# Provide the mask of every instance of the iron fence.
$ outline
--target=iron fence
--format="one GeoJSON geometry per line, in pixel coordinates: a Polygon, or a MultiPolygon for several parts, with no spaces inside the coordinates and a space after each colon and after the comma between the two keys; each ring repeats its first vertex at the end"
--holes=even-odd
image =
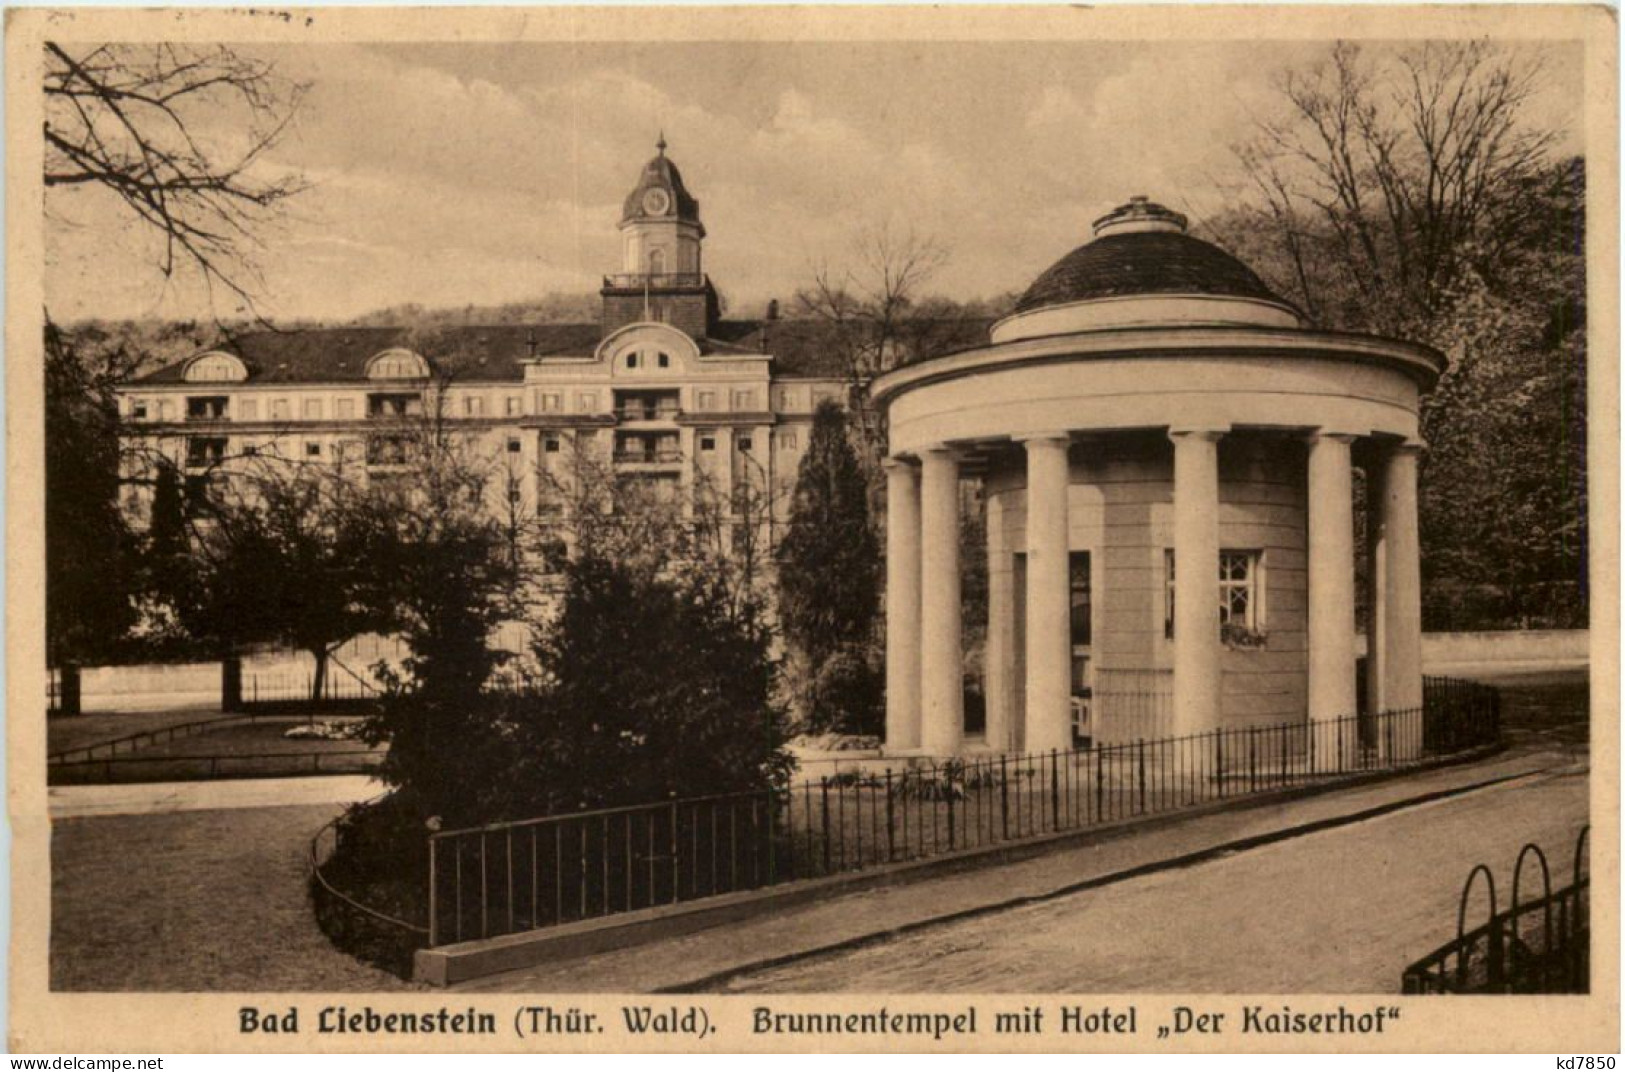
{"type": "Polygon", "coordinates": [[[434,833],[429,839],[428,924],[430,945],[522,931],[1011,842],[1379,771],[1392,771],[1499,740],[1499,708],[1493,688],[1428,678],[1421,708],[1326,721],[1248,727],[1034,754],[915,762],[897,769],[849,771],[790,787],[606,809],[434,833]]]}
{"type": "Polygon", "coordinates": [[[1172,671],[1164,668],[1141,669],[1101,667],[1095,671],[1095,680],[1088,702],[1088,715],[1080,735],[1090,737],[1093,743],[1110,745],[1169,736],[1173,728],[1172,695],[1172,671]]]}
{"type": "Polygon", "coordinates": [[[1515,864],[1510,906],[1504,911],[1498,909],[1493,872],[1483,863],[1472,869],[1464,885],[1458,907],[1456,938],[1405,969],[1402,980],[1403,994],[1478,994],[1589,993],[1589,876],[1585,860],[1590,825],[1582,827],[1575,843],[1571,883],[1554,892],[1546,855],[1535,843],[1524,844],[1515,864]],[[1484,923],[1468,931],[1467,906],[1482,875],[1488,913],[1484,923]],[[1530,858],[1538,864],[1542,895],[1531,901],[1520,897],[1525,863],[1530,858]]]}
{"type": "Polygon", "coordinates": [[[119,757],[121,752],[126,756],[155,745],[240,725],[252,725],[266,716],[246,714],[220,716],[168,725],[91,744],[62,750],[47,756],[48,766],[57,766],[119,757]]]}
{"type": "Polygon", "coordinates": [[[386,756],[383,749],[353,748],[349,749],[265,752],[111,756],[50,763],[47,773],[49,785],[114,784],[217,779],[280,777],[366,773],[376,769],[386,756]]]}
{"type": "MultiPolygon", "coordinates": [[[[247,704],[290,703],[311,703],[314,689],[314,671],[275,671],[271,672],[251,672],[245,676],[242,688],[242,700],[247,704]]],[[[370,682],[351,672],[335,672],[336,668],[331,666],[324,678],[318,702],[338,702],[376,699],[381,691],[370,682]]]]}

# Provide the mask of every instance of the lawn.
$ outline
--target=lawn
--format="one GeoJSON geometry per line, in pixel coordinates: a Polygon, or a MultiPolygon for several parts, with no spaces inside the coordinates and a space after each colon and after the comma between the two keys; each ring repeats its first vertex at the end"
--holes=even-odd
{"type": "Polygon", "coordinates": [[[225,717],[219,710],[191,708],[151,712],[95,713],[70,716],[50,715],[46,721],[48,754],[86,747],[122,737],[185,723],[225,717]]]}
{"type": "Polygon", "coordinates": [[[319,805],[63,820],[54,823],[52,842],[53,888],[50,971],[53,990],[102,991],[356,991],[405,989],[409,983],[366,966],[333,948],[315,923],[306,883],[306,855],[310,838],[339,808],[319,805]]]}

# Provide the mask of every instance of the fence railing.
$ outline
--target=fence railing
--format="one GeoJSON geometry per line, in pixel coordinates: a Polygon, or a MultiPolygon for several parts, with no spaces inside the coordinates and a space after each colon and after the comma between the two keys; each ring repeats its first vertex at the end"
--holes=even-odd
{"type": "MultiPolygon", "coordinates": [[[[314,671],[279,671],[266,673],[252,672],[245,674],[242,686],[242,700],[248,704],[283,703],[300,703],[311,701],[314,684],[314,671]]],[[[353,701],[375,699],[381,694],[376,686],[355,674],[330,666],[322,685],[319,702],[353,701]]]]}
{"type": "Polygon", "coordinates": [[[970,757],[875,771],[852,771],[791,787],[599,810],[434,833],[429,840],[428,925],[430,945],[505,934],[982,847],[1378,771],[1397,771],[1438,756],[1496,742],[1500,734],[1496,690],[1472,684],[1428,679],[1421,708],[1329,721],[1249,727],[1019,756],[970,757]]]}
{"type": "Polygon", "coordinates": [[[53,762],[48,767],[49,785],[111,784],[216,779],[281,777],[367,773],[377,768],[386,757],[383,749],[351,748],[347,749],[237,753],[225,752],[199,754],[127,755],[53,762]]]}
{"type": "Polygon", "coordinates": [[[1117,744],[1169,736],[1173,727],[1172,700],[1172,670],[1162,668],[1140,669],[1101,667],[1096,669],[1085,730],[1096,744],[1117,744]]]}
{"type": "Polygon", "coordinates": [[[231,726],[253,724],[266,716],[246,714],[221,716],[164,726],[87,745],[65,749],[48,755],[47,762],[50,766],[116,758],[122,754],[128,756],[144,748],[226,728],[231,726]]]}
{"type": "Polygon", "coordinates": [[[1589,993],[1589,876],[1586,862],[1589,825],[1582,827],[1575,844],[1570,883],[1554,892],[1545,853],[1533,843],[1524,844],[1515,864],[1510,906],[1504,911],[1498,909],[1493,871],[1482,863],[1473,868],[1464,885],[1458,907],[1456,938],[1405,969],[1402,980],[1403,994],[1589,993]],[[1468,905],[1482,875],[1487,918],[1480,926],[1467,930],[1468,905]],[[1526,859],[1539,864],[1540,896],[1528,901],[1522,898],[1526,859]]]}

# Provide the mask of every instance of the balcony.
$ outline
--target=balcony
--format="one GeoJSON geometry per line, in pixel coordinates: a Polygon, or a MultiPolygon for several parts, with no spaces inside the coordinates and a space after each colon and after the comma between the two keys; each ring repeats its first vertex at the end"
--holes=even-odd
{"type": "Polygon", "coordinates": [[[640,405],[626,405],[616,409],[616,415],[619,420],[628,422],[675,421],[682,413],[681,409],[674,403],[654,406],[640,405]]]}
{"type": "Polygon", "coordinates": [[[603,276],[603,286],[607,289],[641,290],[646,287],[650,289],[688,288],[699,288],[706,285],[707,279],[704,273],[618,273],[603,276]]]}
{"type": "Polygon", "coordinates": [[[378,420],[402,419],[422,416],[424,412],[421,395],[369,395],[368,400],[368,418],[378,420]]]}
{"type": "Polygon", "coordinates": [[[192,438],[187,441],[186,466],[190,469],[210,468],[224,462],[228,445],[226,438],[192,438]]]}
{"type": "Polygon", "coordinates": [[[632,449],[617,449],[614,455],[615,464],[646,465],[676,465],[681,463],[683,459],[682,451],[675,449],[641,450],[632,449]]]}
{"type": "Polygon", "coordinates": [[[191,398],[187,400],[186,418],[187,422],[217,422],[227,420],[228,403],[225,397],[212,397],[210,398],[191,398]]]}

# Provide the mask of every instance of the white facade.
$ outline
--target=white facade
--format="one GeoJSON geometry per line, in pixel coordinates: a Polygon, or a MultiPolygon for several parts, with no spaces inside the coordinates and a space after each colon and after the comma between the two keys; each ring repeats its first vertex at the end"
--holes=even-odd
{"type": "Polygon", "coordinates": [[[1373,652],[1367,668],[1370,710],[1404,710],[1421,704],[1419,579],[1415,487],[1419,400],[1442,370],[1442,358],[1426,348],[1392,340],[1315,331],[1232,257],[1183,234],[1183,218],[1139,199],[1097,222],[1096,238],[1040,277],[1013,315],[993,327],[990,345],[892,371],[873,387],[889,421],[888,740],[891,749],[949,756],[971,746],[1026,752],[1072,749],[1081,739],[1116,741],[1196,734],[1220,728],[1340,720],[1356,715],[1354,468],[1364,469],[1369,499],[1373,652]],[[963,662],[956,554],[958,481],[979,477],[987,507],[989,589],[985,739],[967,744],[963,734],[963,662]]]}
{"type": "Polygon", "coordinates": [[[229,469],[232,460],[259,455],[337,467],[361,480],[387,477],[403,468],[397,444],[403,421],[433,418],[508,472],[492,489],[493,510],[545,517],[563,465],[578,453],[611,466],[618,475],[666,483],[688,495],[709,483],[724,489],[752,479],[765,491],[782,494],[793,483],[808,442],[814,410],[826,399],[844,405],[847,391],[834,359],[807,345],[807,331],[796,332],[793,351],[774,352],[779,321],[722,321],[710,282],[701,274],[699,204],[689,195],[661,145],[629,197],[622,222],[624,271],[604,278],[604,314],[598,324],[474,327],[420,333],[403,329],[342,329],[256,333],[124,385],[119,391],[128,510],[138,522],[148,514],[151,470],[161,457],[195,478],[229,469]]]}

